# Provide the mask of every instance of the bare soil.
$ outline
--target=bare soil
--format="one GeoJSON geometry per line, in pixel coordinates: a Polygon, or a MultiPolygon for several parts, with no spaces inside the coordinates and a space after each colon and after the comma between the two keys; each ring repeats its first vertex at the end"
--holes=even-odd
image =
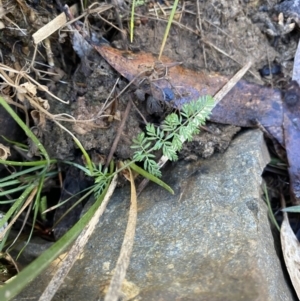
{"type": "MultiPolygon", "coordinates": [[[[10,12],[5,15],[22,29],[12,28],[4,18],[6,27],[2,29],[1,44],[3,63],[14,68],[26,68],[39,83],[46,85],[53,94],[70,103],[65,105],[44,92],[38,92],[49,101],[51,114],[69,114],[77,120],[86,120],[82,122],[60,122],[80,140],[86,150],[96,149],[100,153],[107,156],[110,150],[128,101],[132,98],[135,105],[131,110],[115,154],[116,158],[128,158],[132,156],[131,141],[145,126],[145,121],[159,124],[168,111],[151,111],[146,100],[142,101],[134,94],[136,87],[131,86],[120,97],[116,97],[128,83],[94,50],[81,59],[75,53],[69,36],[62,38],[60,33],[54,33],[50,38],[55,67],[48,68],[44,44],[39,45],[33,68],[27,68],[32,61],[34,50],[31,37],[34,32],[55,17],[59,12],[55,1],[21,1],[3,1],[3,7],[10,12]],[[115,99],[105,112],[101,111],[105,102],[115,99]],[[59,75],[46,75],[36,69],[61,74],[59,75]],[[26,28],[25,35],[22,28],[26,28]]],[[[172,25],[164,51],[165,55],[189,68],[207,73],[215,73],[232,76],[250,59],[255,63],[246,76],[247,81],[276,87],[280,87],[291,78],[292,60],[297,44],[298,33],[296,29],[288,33],[280,31],[278,20],[279,12],[273,8],[279,2],[274,0],[261,1],[218,0],[220,1],[198,1],[198,7],[194,1],[181,1],[176,17],[176,22],[172,25]],[[279,66],[281,70],[269,78],[261,77],[268,71],[258,72],[264,67],[268,70],[268,66],[279,66]],[[270,35],[270,27],[274,34],[270,35]]],[[[170,9],[160,0],[160,6],[152,1],[148,1],[143,5],[136,7],[136,13],[133,44],[128,42],[129,38],[125,36],[126,46],[119,31],[102,20],[101,17],[118,26],[115,9],[106,10],[101,16],[91,14],[84,20],[87,27],[99,37],[103,36],[116,47],[127,47],[132,50],[159,53],[165,30],[170,9]]],[[[207,157],[213,154],[215,150],[224,151],[239,128],[229,125],[209,124],[188,146],[187,144],[181,156],[192,160],[198,156],[207,157]]],[[[71,136],[47,117],[44,122],[35,123],[41,140],[52,158],[73,159],[76,148],[71,136]]],[[[128,3],[121,0],[118,14],[122,17],[124,30],[127,34],[130,15],[128,3]]],[[[33,108],[25,102],[25,106],[30,112],[33,108]]],[[[68,1],[71,6],[77,1],[68,1]]]]}

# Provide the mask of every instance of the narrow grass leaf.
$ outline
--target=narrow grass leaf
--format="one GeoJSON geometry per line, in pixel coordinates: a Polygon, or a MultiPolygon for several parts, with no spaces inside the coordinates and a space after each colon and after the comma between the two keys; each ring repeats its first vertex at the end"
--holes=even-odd
{"type": "Polygon", "coordinates": [[[42,145],[38,139],[33,133],[27,126],[19,117],[5,100],[3,97],[0,97],[0,103],[4,108],[19,125],[24,131],[27,136],[32,140],[40,151],[42,155],[43,155],[47,162],[47,165],[50,165],[50,159],[48,154],[46,150],[43,145],[42,145]]]}
{"type": "Polygon", "coordinates": [[[130,163],[130,168],[139,174],[153,182],[159,185],[168,191],[172,194],[174,194],[174,193],[173,189],[164,182],[158,178],[154,176],[138,166],[134,163],[132,163],[131,165],[130,163]]]}

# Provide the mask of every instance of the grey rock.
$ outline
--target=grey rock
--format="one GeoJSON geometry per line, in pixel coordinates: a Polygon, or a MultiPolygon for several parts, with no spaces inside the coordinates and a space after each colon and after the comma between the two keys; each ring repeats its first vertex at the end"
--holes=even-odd
{"type": "MultiPolygon", "coordinates": [[[[209,159],[190,163],[180,162],[166,168],[164,180],[174,188],[175,196],[151,183],[138,199],[138,220],[135,241],[131,261],[123,287],[123,300],[195,300],[199,301],[254,300],[294,300],[285,279],[274,246],[274,242],[269,225],[266,206],[261,197],[261,172],[270,159],[261,132],[257,130],[251,130],[239,135],[224,154],[215,155],[209,159]]],[[[53,300],[101,300],[113,272],[122,242],[127,220],[130,195],[128,188],[123,188],[116,191],[98,227],[90,239],[81,257],[76,263],[56,296],[53,300]]],[[[42,291],[45,277],[49,278],[49,271],[36,282],[29,286],[15,301],[30,296],[32,300],[37,300],[42,291]]]]}

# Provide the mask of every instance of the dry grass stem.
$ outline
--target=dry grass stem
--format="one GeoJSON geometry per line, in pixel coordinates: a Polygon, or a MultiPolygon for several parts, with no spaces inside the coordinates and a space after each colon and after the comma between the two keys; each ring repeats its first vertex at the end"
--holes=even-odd
{"type": "MultiPolygon", "coordinates": [[[[36,45],[38,44],[51,35],[62,27],[66,25],[67,21],[67,19],[65,13],[62,13],[59,15],[44,26],[42,27],[38,30],[32,35],[33,40],[36,45]]],[[[70,9],[74,15],[78,10],[78,7],[75,3],[74,5],[70,7],[70,9]]]]}
{"type": "MultiPolygon", "coordinates": [[[[212,43],[208,41],[203,39],[203,42],[208,45],[212,47],[219,52],[233,60],[235,62],[239,64],[240,65],[244,65],[238,61],[234,58],[218,47],[212,43]]],[[[260,81],[261,81],[261,78],[256,74],[250,70],[249,73],[251,73],[254,77],[260,81]]]]}
{"type": "Polygon", "coordinates": [[[135,185],[134,178],[130,169],[129,169],[129,178],[131,185],[131,203],[129,211],[128,221],[126,230],[119,257],[117,261],[114,274],[112,278],[106,295],[103,301],[117,301],[120,296],[121,287],[126,275],[126,272],[130,262],[130,258],[132,251],[134,240],[137,218],[137,198],[135,185]]]}
{"type": "Polygon", "coordinates": [[[252,64],[252,61],[250,61],[242,67],[228,82],[224,85],[218,93],[213,96],[216,103],[216,104],[226,96],[229,92],[236,84],[245,74],[250,68],[252,64]]]}
{"type": "Polygon", "coordinates": [[[105,167],[108,167],[109,164],[117,147],[118,144],[122,133],[131,108],[132,104],[132,100],[130,99],[127,103],[126,109],[122,117],[122,120],[119,126],[115,137],[107,159],[105,167]]]}

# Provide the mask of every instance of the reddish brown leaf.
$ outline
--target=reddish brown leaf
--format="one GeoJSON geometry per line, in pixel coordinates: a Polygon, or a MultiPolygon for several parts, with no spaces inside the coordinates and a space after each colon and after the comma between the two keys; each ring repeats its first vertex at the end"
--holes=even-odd
{"type": "MultiPolygon", "coordinates": [[[[216,74],[206,74],[187,69],[175,63],[166,57],[162,57],[161,62],[165,67],[160,66],[155,55],[141,52],[135,53],[117,50],[108,45],[104,44],[100,46],[95,46],[96,50],[105,58],[110,65],[128,80],[132,81],[154,97],[162,101],[167,101],[166,96],[171,89],[174,94],[173,104],[178,106],[204,95],[215,95],[229,79],[227,77],[216,74]],[[147,76],[152,78],[152,83],[143,84],[138,84],[147,76]],[[155,75],[160,76],[155,79],[155,75]]],[[[281,91],[254,84],[241,80],[215,108],[211,117],[211,121],[249,127],[253,126],[259,121],[264,127],[273,126],[282,126],[282,110],[281,91]]],[[[282,137],[278,136],[279,143],[283,141],[282,137]]]]}

